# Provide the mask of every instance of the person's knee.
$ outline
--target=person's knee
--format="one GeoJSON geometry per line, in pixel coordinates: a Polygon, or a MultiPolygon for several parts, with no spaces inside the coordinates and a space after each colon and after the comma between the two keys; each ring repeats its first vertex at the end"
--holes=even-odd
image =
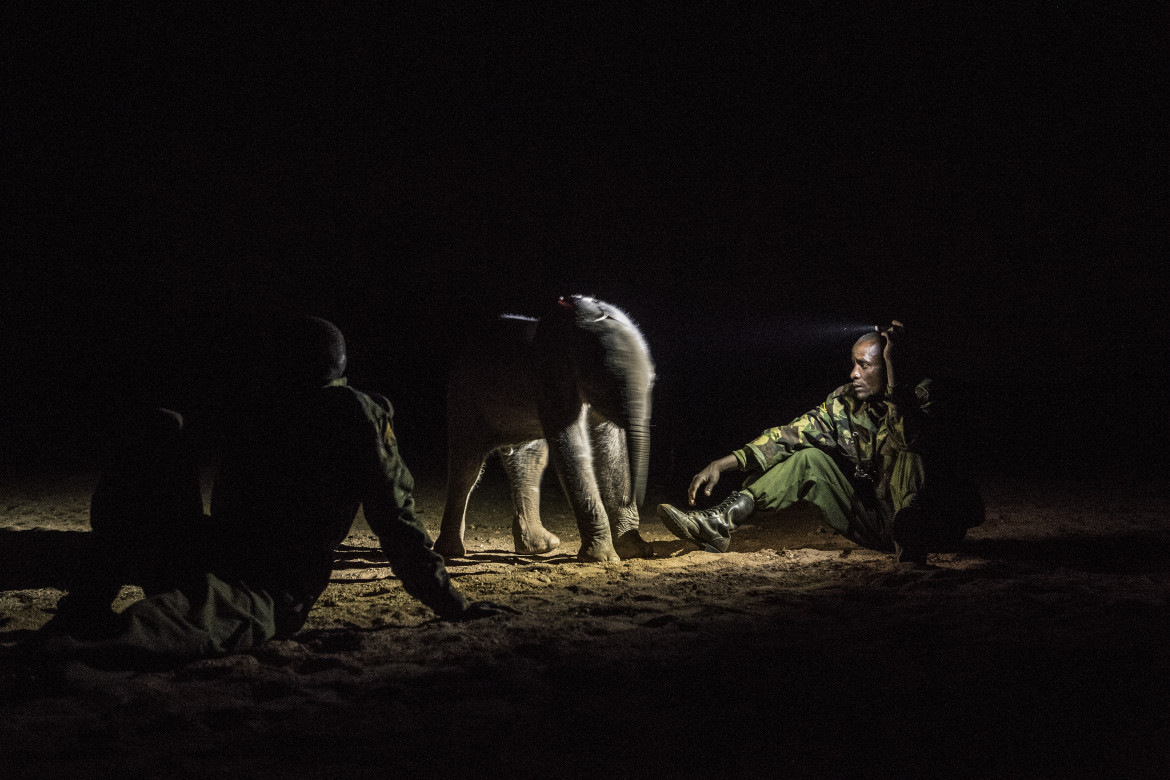
{"type": "Polygon", "coordinates": [[[805,448],[794,451],[790,457],[793,462],[804,464],[814,464],[833,463],[831,456],[819,449],[815,448],[805,448]]]}
{"type": "Polygon", "coordinates": [[[835,471],[839,471],[832,457],[826,453],[816,448],[806,448],[794,452],[788,459],[789,468],[805,476],[814,476],[826,474],[835,471]]]}

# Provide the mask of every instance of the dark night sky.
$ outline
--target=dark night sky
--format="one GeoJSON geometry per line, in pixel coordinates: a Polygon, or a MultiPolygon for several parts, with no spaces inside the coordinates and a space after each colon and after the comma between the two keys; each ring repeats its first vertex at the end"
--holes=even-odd
{"type": "MultiPolygon", "coordinates": [[[[85,445],[87,421],[122,393],[210,413],[227,383],[225,358],[236,325],[271,312],[302,310],[333,318],[350,336],[353,381],[387,391],[421,439],[441,426],[441,379],[466,322],[500,311],[535,313],[559,294],[589,292],[624,307],[642,325],[659,365],[655,441],[716,455],[809,406],[844,376],[848,338],[811,343],[796,326],[903,318],[930,344],[939,371],[976,386],[983,413],[1016,426],[1045,418],[1026,438],[1062,434],[1061,447],[1081,448],[1094,429],[1132,424],[1123,408],[1141,387],[1165,396],[1167,352],[1154,270],[1168,257],[1170,14],[1143,5],[1019,3],[997,10],[948,4],[710,3],[664,11],[654,4],[531,10],[520,4],[366,6],[309,11],[101,4],[5,12],[5,280],[0,289],[6,372],[0,388],[5,460],[36,462],[85,445]],[[711,399],[726,399],[736,411],[723,417],[711,399]]],[[[433,457],[436,448],[414,445],[416,458],[433,457]]],[[[1166,425],[1143,424],[1151,438],[1166,425]]]]}

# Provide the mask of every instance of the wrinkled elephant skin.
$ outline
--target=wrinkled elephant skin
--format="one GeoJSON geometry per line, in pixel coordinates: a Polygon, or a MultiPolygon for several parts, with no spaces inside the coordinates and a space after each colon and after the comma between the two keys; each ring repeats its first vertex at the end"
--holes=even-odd
{"type": "Polygon", "coordinates": [[[464,533],[467,504],[488,455],[499,452],[510,482],[514,509],[513,534],[517,553],[545,553],[557,547],[561,541],[541,525],[539,511],[541,475],[550,460],[575,514],[582,538],[579,560],[600,561],[652,556],[652,547],[639,534],[638,506],[644,496],[649,456],[649,425],[654,369],[645,340],[626,314],[606,303],[582,296],[570,296],[539,319],[505,315],[474,334],[467,349],[454,366],[448,390],[448,487],[442,523],[435,549],[448,559],[465,555],[464,533]]]}

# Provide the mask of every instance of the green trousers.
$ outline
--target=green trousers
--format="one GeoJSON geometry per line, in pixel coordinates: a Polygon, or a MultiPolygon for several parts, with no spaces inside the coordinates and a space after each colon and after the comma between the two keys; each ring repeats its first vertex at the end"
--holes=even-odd
{"type": "Polygon", "coordinates": [[[209,573],[200,579],[176,588],[151,595],[130,605],[119,615],[110,614],[105,628],[84,639],[66,635],[49,639],[45,645],[46,654],[63,659],[77,660],[103,668],[134,669],[166,668],[201,658],[216,657],[249,650],[272,638],[275,633],[274,604],[267,592],[255,592],[240,584],[230,585],[209,573]]]}
{"type": "Polygon", "coordinates": [[[91,503],[92,534],[47,634],[65,633],[48,640],[49,653],[105,666],[132,668],[162,666],[247,650],[275,636],[274,599],[265,591],[255,592],[241,582],[227,582],[211,574],[218,539],[211,519],[203,515],[198,468],[185,443],[181,417],[161,408],[125,421],[91,503]],[[147,596],[116,616],[109,607],[125,583],[140,584],[147,596]]]}
{"type": "Polygon", "coordinates": [[[889,529],[889,522],[897,511],[917,503],[924,476],[922,459],[918,454],[907,452],[897,454],[889,482],[888,498],[880,498],[872,482],[862,479],[850,481],[830,455],[817,448],[799,449],[781,463],[747,479],[742,487],[754,497],[757,512],[780,512],[799,503],[812,504],[820,510],[829,526],[846,537],[866,547],[882,550],[893,550],[893,543],[889,529]]]}

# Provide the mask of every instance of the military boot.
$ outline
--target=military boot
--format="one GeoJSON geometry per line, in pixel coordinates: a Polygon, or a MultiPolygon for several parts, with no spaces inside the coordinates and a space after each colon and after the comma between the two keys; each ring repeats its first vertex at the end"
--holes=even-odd
{"type": "Polygon", "coordinates": [[[702,549],[709,552],[726,552],[730,543],[730,532],[754,512],[755,502],[751,494],[745,491],[738,491],[732,493],[718,505],[710,509],[683,512],[668,504],[660,504],[656,513],[667,528],[679,538],[695,543],[702,549]]]}

